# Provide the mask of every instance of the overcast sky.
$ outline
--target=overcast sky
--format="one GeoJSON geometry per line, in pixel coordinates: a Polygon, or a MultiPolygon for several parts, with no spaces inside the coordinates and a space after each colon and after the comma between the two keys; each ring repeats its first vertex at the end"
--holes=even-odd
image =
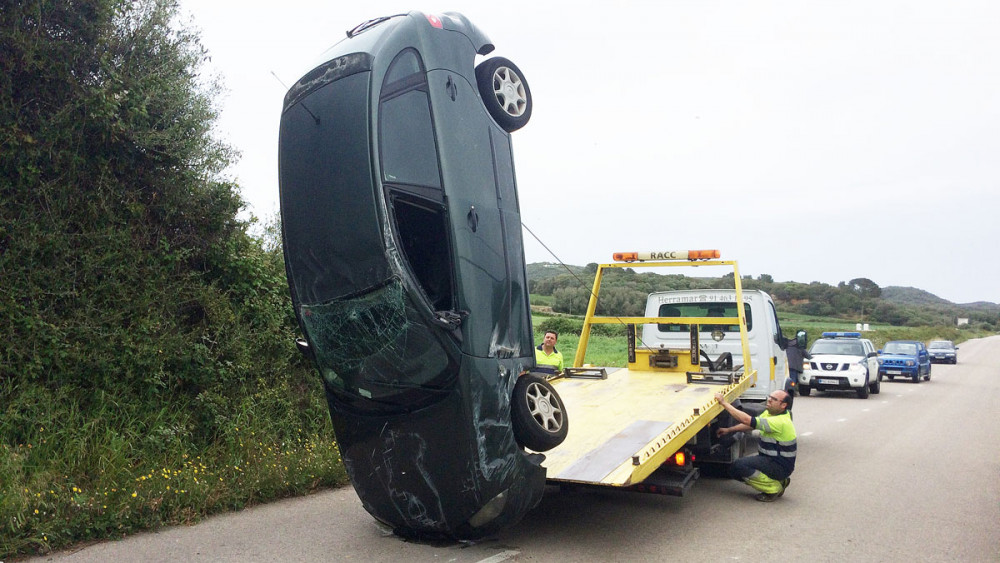
{"type": "Polygon", "coordinates": [[[775,280],[832,284],[865,276],[881,286],[914,286],[954,302],[1000,301],[1000,65],[1000,3],[993,0],[812,0],[541,2],[515,4],[464,0],[426,6],[379,0],[356,2],[287,0],[259,5],[231,0],[181,0],[228,89],[217,134],[243,153],[231,172],[257,217],[271,216],[278,208],[277,139],[284,86],[292,84],[315,64],[320,53],[365,19],[417,9],[432,13],[458,11],[468,16],[497,45],[493,55],[508,57],[523,70],[535,102],[530,124],[513,134],[522,220],[555,254],[555,258],[526,231],[526,261],[607,262],[615,251],[719,248],[724,258],[738,260],[742,275],[771,274],[775,280]]]}

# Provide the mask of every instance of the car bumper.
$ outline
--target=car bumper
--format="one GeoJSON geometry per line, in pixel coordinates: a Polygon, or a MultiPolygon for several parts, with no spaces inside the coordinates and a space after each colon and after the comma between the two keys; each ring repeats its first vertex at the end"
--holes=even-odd
{"type": "Polygon", "coordinates": [[[864,373],[858,374],[846,372],[838,372],[837,375],[829,375],[822,372],[806,371],[799,378],[799,384],[819,390],[834,390],[838,389],[847,390],[855,389],[863,387],[866,383],[866,379],[864,373]]]}
{"type": "Polygon", "coordinates": [[[955,363],[957,359],[956,355],[932,355],[930,358],[931,361],[937,363],[937,362],[946,363],[955,363]]]}
{"type": "Polygon", "coordinates": [[[918,374],[918,367],[914,366],[913,367],[892,366],[888,367],[883,367],[879,369],[879,375],[883,377],[893,376],[894,377],[898,376],[901,377],[912,377],[918,374]]]}

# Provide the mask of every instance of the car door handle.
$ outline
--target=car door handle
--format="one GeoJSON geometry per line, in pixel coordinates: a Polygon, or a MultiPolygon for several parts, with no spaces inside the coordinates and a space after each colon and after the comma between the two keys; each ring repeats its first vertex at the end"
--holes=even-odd
{"type": "Polygon", "coordinates": [[[467,218],[469,226],[474,234],[477,230],[478,226],[478,212],[474,206],[470,206],[470,209],[468,213],[467,218]]]}

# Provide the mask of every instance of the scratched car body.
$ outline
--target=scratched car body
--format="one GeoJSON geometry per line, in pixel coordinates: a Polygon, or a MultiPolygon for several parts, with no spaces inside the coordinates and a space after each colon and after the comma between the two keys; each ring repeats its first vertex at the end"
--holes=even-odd
{"type": "Polygon", "coordinates": [[[510,134],[531,115],[526,81],[507,59],[475,59],[494,50],[488,38],[465,17],[454,13],[435,16],[413,12],[363,23],[323,55],[319,64],[288,90],[278,137],[283,244],[293,305],[305,340],[298,345],[315,363],[323,381],[339,448],[350,478],[366,510],[403,536],[477,538],[514,523],[540,500],[546,479],[540,455],[526,452],[515,439],[511,424],[511,394],[519,374],[535,365],[510,134]]]}

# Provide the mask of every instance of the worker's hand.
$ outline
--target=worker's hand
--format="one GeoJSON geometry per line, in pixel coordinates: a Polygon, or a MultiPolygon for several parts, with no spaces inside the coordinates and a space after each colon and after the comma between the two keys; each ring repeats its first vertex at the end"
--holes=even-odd
{"type": "Polygon", "coordinates": [[[715,395],[715,399],[721,404],[725,404],[726,400],[723,394],[721,393],[716,393],[715,395]]]}
{"type": "Polygon", "coordinates": [[[732,428],[719,428],[717,432],[717,436],[719,437],[723,437],[731,433],[732,432],[732,428]]]}

